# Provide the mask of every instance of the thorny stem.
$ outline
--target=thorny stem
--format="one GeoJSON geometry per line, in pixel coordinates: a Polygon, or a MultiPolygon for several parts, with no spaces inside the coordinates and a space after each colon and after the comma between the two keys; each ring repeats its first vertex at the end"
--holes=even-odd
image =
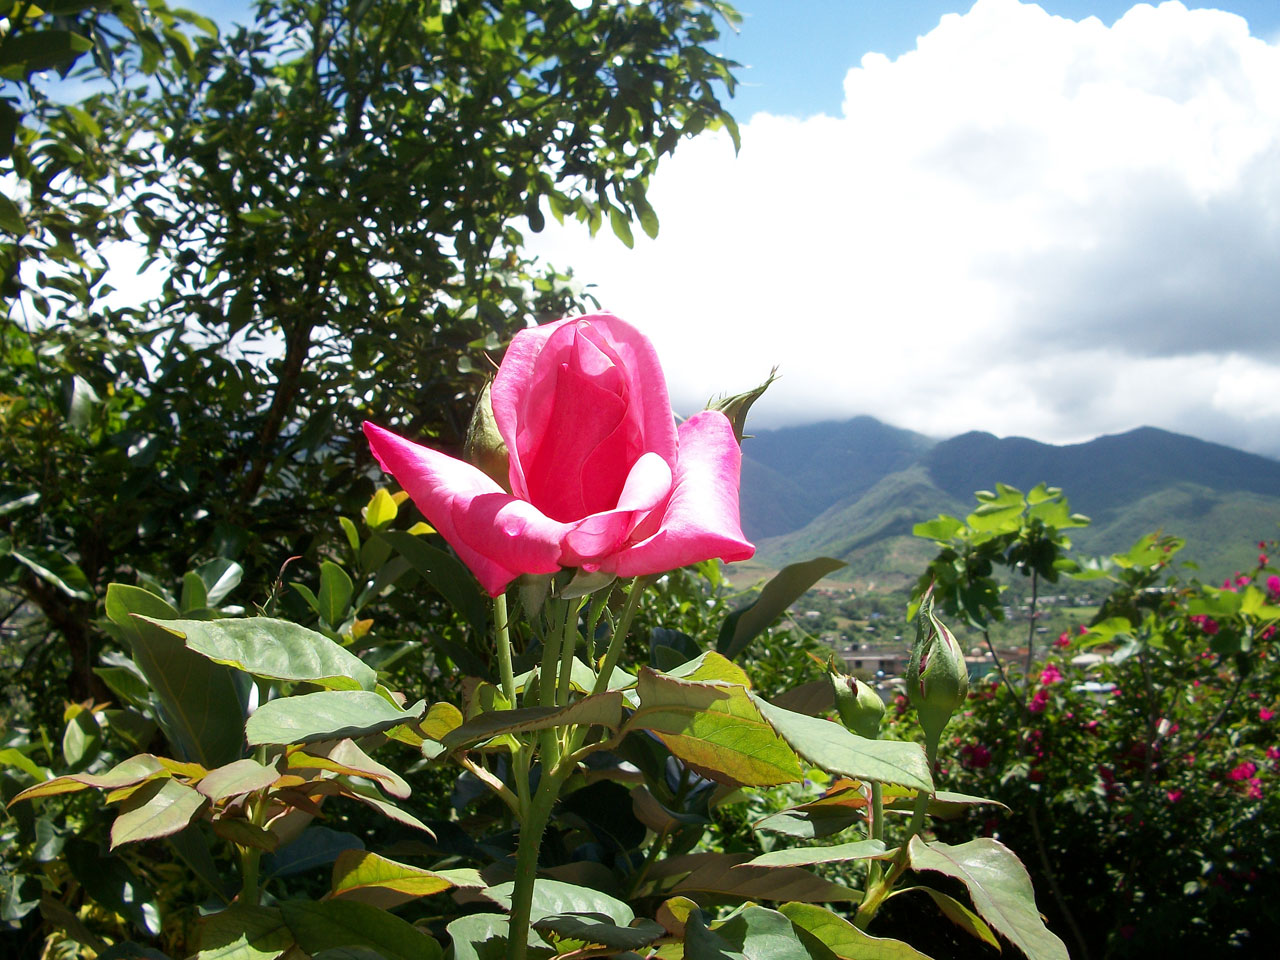
{"type": "Polygon", "coordinates": [[[1038,573],[1033,567],[1031,577],[1031,596],[1029,616],[1028,641],[1028,646],[1024,676],[1024,689],[1029,687],[1034,657],[1034,643],[1037,621],[1038,579],[1038,573]]]}

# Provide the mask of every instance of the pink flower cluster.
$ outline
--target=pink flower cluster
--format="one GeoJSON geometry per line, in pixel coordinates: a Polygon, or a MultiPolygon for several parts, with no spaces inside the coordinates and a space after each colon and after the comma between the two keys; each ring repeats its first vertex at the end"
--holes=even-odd
{"type": "Polygon", "coordinates": [[[1061,681],[1064,677],[1055,664],[1049,663],[1040,674],[1040,683],[1048,685],[1053,684],[1061,681]]]}
{"type": "Polygon", "coordinates": [[[1217,634],[1219,630],[1219,625],[1214,619],[1206,615],[1193,615],[1189,618],[1192,623],[1197,625],[1204,633],[1211,636],[1217,634]]]}
{"type": "Polygon", "coordinates": [[[1248,761],[1240,763],[1227,774],[1227,779],[1246,785],[1246,795],[1251,799],[1261,799],[1263,795],[1261,780],[1257,775],[1258,768],[1255,763],[1248,761]]]}

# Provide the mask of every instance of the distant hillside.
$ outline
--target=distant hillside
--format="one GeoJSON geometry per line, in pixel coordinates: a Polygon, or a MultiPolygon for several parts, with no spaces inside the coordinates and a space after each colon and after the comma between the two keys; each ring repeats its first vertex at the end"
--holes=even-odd
{"type": "Polygon", "coordinates": [[[745,442],[742,475],[742,510],[744,530],[752,539],[764,539],[799,529],[836,504],[865,493],[885,477],[909,467],[931,448],[935,441],[918,433],[889,426],[871,417],[863,416],[844,422],[830,422],[759,432],[745,442]]]}
{"type": "Polygon", "coordinates": [[[1141,536],[1158,528],[1188,540],[1181,558],[1199,563],[1205,577],[1221,576],[1253,564],[1257,540],[1280,534],[1280,461],[1149,427],[1080,444],[1055,446],[1023,438],[1000,439],[985,433],[970,433],[939,442],[862,417],[848,423],[778,430],[746,443],[743,478],[743,523],[748,535],[758,538],[760,564],[776,566],[819,555],[836,556],[850,563],[849,575],[910,578],[934,552],[928,543],[910,536],[911,526],[943,512],[962,516],[974,508],[973,492],[1003,481],[1025,490],[1043,481],[1064,488],[1074,510],[1090,515],[1094,524],[1071,535],[1078,553],[1095,554],[1121,551],[1141,536]],[[855,443],[866,442],[866,457],[859,458],[855,443]]]}

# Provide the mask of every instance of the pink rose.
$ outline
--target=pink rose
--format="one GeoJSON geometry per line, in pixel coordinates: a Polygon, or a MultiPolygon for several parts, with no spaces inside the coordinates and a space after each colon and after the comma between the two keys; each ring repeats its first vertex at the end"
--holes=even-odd
{"type": "Polygon", "coordinates": [[[493,418],[509,452],[509,493],[479,469],[366,422],[364,428],[376,459],[393,475],[493,597],[521,574],[547,574],[571,566],[625,577],[662,572],[712,558],[734,561],[751,558],[754,548],[741,533],[739,510],[740,449],[729,420],[720,412],[702,411],[676,428],[661,367],[649,339],[608,313],[560,320],[516,333],[490,390],[493,418]]]}

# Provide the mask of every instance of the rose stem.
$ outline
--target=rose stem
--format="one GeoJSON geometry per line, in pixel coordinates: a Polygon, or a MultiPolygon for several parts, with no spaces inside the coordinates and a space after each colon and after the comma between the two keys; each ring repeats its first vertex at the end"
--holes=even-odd
{"type": "Polygon", "coordinates": [[[607,690],[613,671],[620,656],[631,623],[638,609],[639,600],[643,591],[655,578],[651,576],[644,576],[633,579],[624,610],[616,626],[595,682],[592,693],[599,694],[607,690]]]}
{"type": "Polygon", "coordinates": [[[561,706],[568,704],[571,687],[571,677],[578,636],[577,624],[582,599],[569,600],[562,639],[560,671],[556,701],[556,705],[561,706]]]}
{"type": "Polygon", "coordinates": [[[509,618],[505,591],[494,598],[494,611],[497,651],[502,688],[504,696],[512,708],[516,707],[516,695],[512,663],[512,655],[509,631],[509,618]]]}

